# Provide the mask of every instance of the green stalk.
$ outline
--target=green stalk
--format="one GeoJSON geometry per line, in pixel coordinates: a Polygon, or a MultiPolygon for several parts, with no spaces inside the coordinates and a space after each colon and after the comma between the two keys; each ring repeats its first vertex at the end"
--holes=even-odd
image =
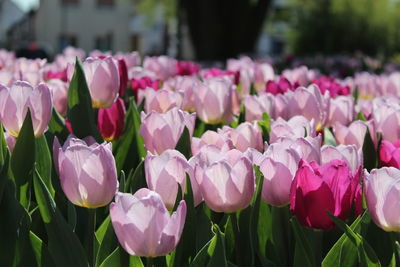
{"type": "Polygon", "coordinates": [[[96,223],[96,209],[88,209],[88,235],[87,252],[89,263],[89,265],[94,267],[96,262],[95,257],[95,248],[94,243],[95,239],[96,223]]]}
{"type": "Polygon", "coordinates": [[[146,260],[146,267],[153,267],[154,265],[154,258],[152,257],[147,257],[146,260]]]}
{"type": "Polygon", "coordinates": [[[235,240],[235,250],[236,262],[237,266],[242,266],[242,261],[240,245],[240,234],[239,227],[236,215],[236,213],[231,213],[230,215],[232,226],[233,231],[235,240]]]}

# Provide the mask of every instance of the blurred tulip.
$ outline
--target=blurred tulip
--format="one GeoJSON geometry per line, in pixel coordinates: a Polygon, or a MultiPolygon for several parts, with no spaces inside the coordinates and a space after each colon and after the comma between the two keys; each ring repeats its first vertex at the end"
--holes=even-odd
{"type": "Polygon", "coordinates": [[[238,150],[232,150],[222,154],[218,149],[214,149],[212,145],[204,148],[201,151],[196,157],[199,158],[195,167],[195,176],[200,188],[200,190],[205,202],[213,211],[229,213],[237,211],[245,208],[249,205],[255,190],[255,180],[252,162],[238,150]]]}
{"type": "Polygon", "coordinates": [[[228,137],[232,142],[235,148],[244,153],[248,148],[253,148],[259,151],[263,152],[263,141],[261,131],[257,122],[251,123],[245,122],[240,124],[237,128],[232,128],[225,126],[217,132],[228,137]]]}
{"type": "Polygon", "coordinates": [[[107,57],[103,59],[97,58],[92,58],[88,57],[83,63],[83,67],[87,83],[90,93],[92,100],[92,104],[94,108],[108,108],[114,103],[117,98],[120,87],[120,81],[118,68],[117,64],[113,58],[107,57]]]}
{"type": "Polygon", "coordinates": [[[338,160],[334,160],[321,166],[314,162],[308,163],[303,160],[301,160],[290,190],[290,208],[292,212],[303,226],[324,230],[331,230],[335,225],[333,221],[328,217],[327,210],[331,213],[342,220],[346,220],[349,215],[354,201],[356,185],[358,182],[353,176],[346,162],[338,160]]]}
{"type": "Polygon", "coordinates": [[[262,114],[267,113],[270,117],[275,118],[275,97],[271,94],[263,94],[258,96],[252,95],[246,96],[243,101],[243,105],[245,106],[245,120],[251,122],[257,120],[262,120],[262,114]]]}
{"type": "Polygon", "coordinates": [[[262,199],[273,206],[280,206],[287,205],[290,200],[290,187],[295,174],[296,173],[298,164],[300,160],[300,156],[296,150],[282,143],[275,143],[270,145],[262,157],[262,160],[260,164],[260,169],[264,176],[264,182],[262,192],[262,199]]]}
{"type": "Polygon", "coordinates": [[[277,139],[283,137],[288,137],[293,138],[311,136],[315,136],[316,134],[315,132],[314,121],[310,121],[302,116],[295,116],[290,119],[286,121],[281,118],[279,118],[271,123],[270,141],[271,143],[276,142],[277,139]]]}
{"type": "Polygon", "coordinates": [[[105,140],[110,141],[118,139],[122,135],[124,128],[125,112],[126,114],[124,101],[119,97],[114,104],[110,107],[106,109],[99,109],[98,114],[98,127],[100,132],[102,136],[105,140]]]}
{"type": "Polygon", "coordinates": [[[115,202],[110,204],[110,213],[111,221],[119,242],[126,252],[135,256],[155,257],[165,255],[171,252],[177,245],[179,241],[184,227],[186,216],[186,204],[184,200],[180,202],[177,210],[170,215],[161,198],[157,193],[144,188],[142,188],[133,195],[124,193],[117,193],[115,197],[115,202]]]}
{"type": "Polygon", "coordinates": [[[194,173],[190,170],[191,167],[184,156],[179,151],[173,150],[165,150],[161,155],[154,155],[149,152],[146,157],[144,162],[145,166],[145,172],[147,184],[149,189],[156,192],[160,195],[168,210],[172,210],[176,201],[178,190],[178,184],[181,188],[183,193],[185,189],[186,173],[194,173]]]}
{"type": "Polygon", "coordinates": [[[176,70],[177,61],[174,59],[170,57],[166,56],[161,56],[157,57],[145,57],[143,63],[143,68],[151,72],[159,79],[163,81],[175,75],[177,68],[176,70]]]}
{"type": "Polygon", "coordinates": [[[194,114],[190,114],[177,108],[174,108],[162,114],[152,111],[146,115],[143,111],[142,113],[142,123],[139,130],[139,134],[144,138],[145,148],[153,154],[159,154],[168,149],[174,149],[176,146],[183,132],[185,127],[187,127],[191,135],[193,133],[196,115],[194,114]]]}
{"type": "Polygon", "coordinates": [[[178,61],[177,64],[177,75],[184,76],[190,76],[198,73],[200,69],[200,65],[197,64],[191,61],[178,61]]]}
{"type": "Polygon", "coordinates": [[[202,147],[209,145],[214,145],[220,149],[222,151],[226,152],[234,148],[232,141],[226,136],[210,130],[208,130],[199,138],[193,137],[192,140],[191,146],[193,155],[197,155],[200,151],[202,147]]]}
{"type": "Polygon", "coordinates": [[[384,167],[380,169],[373,169],[370,174],[366,174],[364,187],[365,197],[369,213],[370,213],[372,218],[376,225],[386,231],[400,232],[400,212],[399,214],[400,206],[400,170],[392,167],[384,167]]]}
{"type": "Polygon", "coordinates": [[[350,124],[353,120],[355,116],[354,102],[354,98],[351,96],[338,96],[337,98],[331,99],[329,111],[328,121],[327,125],[329,126],[333,126],[337,123],[341,123],[342,125],[346,125],[350,124]]]}
{"type": "Polygon", "coordinates": [[[164,113],[169,110],[175,107],[181,108],[183,100],[182,95],[179,93],[174,91],[161,89],[156,91],[152,88],[148,88],[144,90],[145,94],[145,109],[146,113],[153,111],[160,113],[164,113]]]}
{"type": "Polygon", "coordinates": [[[316,129],[317,131],[322,129],[325,125],[328,119],[329,105],[330,102],[328,93],[322,95],[319,89],[316,85],[311,85],[306,88],[302,87],[297,88],[295,91],[287,93],[288,99],[288,111],[290,116],[302,115],[309,120],[314,120],[316,129]]]}
{"type": "Polygon", "coordinates": [[[358,120],[352,122],[348,127],[344,126],[337,122],[333,128],[333,130],[337,144],[350,145],[355,144],[358,149],[362,148],[367,130],[368,127],[372,140],[376,145],[376,139],[374,127],[372,122],[366,122],[358,120]]]}
{"type": "Polygon", "coordinates": [[[51,79],[46,82],[47,85],[51,91],[53,98],[53,104],[56,111],[61,115],[65,117],[67,115],[68,95],[68,84],[58,79],[51,79]]]}
{"type": "Polygon", "coordinates": [[[126,91],[128,83],[128,73],[127,66],[124,60],[123,59],[119,59],[118,62],[118,70],[120,83],[119,84],[119,96],[121,97],[125,96],[126,91]]]}
{"type": "Polygon", "coordinates": [[[388,141],[383,140],[381,143],[379,150],[379,158],[382,166],[393,167],[400,169],[400,140],[396,141],[392,143],[388,141]]]}
{"type": "Polygon", "coordinates": [[[222,79],[218,78],[208,78],[203,84],[199,84],[196,88],[193,89],[194,98],[194,102],[196,109],[197,116],[204,122],[210,124],[229,123],[232,119],[232,90],[234,90],[231,83],[227,80],[222,79]]]}
{"type": "Polygon", "coordinates": [[[87,138],[83,140],[78,139],[70,135],[62,148],[60,145],[57,138],[54,139],[53,148],[54,161],[59,174],[61,186],[65,194],[69,201],[76,205],[88,208],[95,208],[104,206],[110,203],[118,189],[118,184],[116,166],[112,152],[111,143],[98,144],[91,138],[87,138]]]}
{"type": "Polygon", "coordinates": [[[378,127],[378,131],[382,133],[382,139],[390,142],[394,142],[398,140],[400,140],[400,109],[397,109],[387,114],[381,121],[381,122],[378,127]]]}
{"type": "Polygon", "coordinates": [[[52,99],[50,90],[45,84],[41,84],[34,89],[29,83],[21,81],[17,81],[9,88],[0,85],[0,119],[7,132],[15,137],[17,137],[22,126],[29,106],[31,114],[34,133],[37,138],[47,130],[49,121],[50,121],[52,109],[52,99]]]}
{"type": "Polygon", "coordinates": [[[289,90],[293,91],[295,88],[285,77],[281,76],[278,82],[276,82],[273,80],[269,80],[266,84],[266,92],[275,95],[279,94],[283,94],[287,92],[289,90]]]}
{"type": "Polygon", "coordinates": [[[139,92],[143,91],[148,87],[155,89],[153,90],[158,90],[159,88],[159,82],[160,81],[151,79],[150,77],[144,76],[145,77],[137,78],[132,78],[132,81],[131,79],[130,84],[135,96],[135,98],[138,104],[140,104],[142,100],[142,98],[139,92]]]}
{"type": "Polygon", "coordinates": [[[334,98],[340,95],[341,96],[346,96],[350,94],[350,90],[349,86],[344,86],[338,83],[333,77],[322,76],[318,78],[313,80],[312,83],[316,84],[319,88],[320,89],[322,94],[324,94],[327,90],[330,94],[330,96],[334,98]]]}

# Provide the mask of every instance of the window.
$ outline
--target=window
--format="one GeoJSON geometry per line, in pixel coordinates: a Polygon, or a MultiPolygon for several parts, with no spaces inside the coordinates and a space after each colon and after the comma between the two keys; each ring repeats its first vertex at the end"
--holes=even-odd
{"type": "Polygon", "coordinates": [[[72,34],[61,34],[59,38],[59,47],[60,51],[61,51],[68,46],[72,46],[77,47],[78,45],[78,41],[76,36],[72,34]]]}
{"type": "Polygon", "coordinates": [[[111,33],[109,33],[109,34],[101,36],[97,36],[95,39],[95,48],[102,51],[107,51],[112,50],[113,41],[113,37],[111,33]]]}
{"type": "Polygon", "coordinates": [[[102,7],[113,7],[115,4],[115,0],[97,0],[97,6],[102,7]]]}

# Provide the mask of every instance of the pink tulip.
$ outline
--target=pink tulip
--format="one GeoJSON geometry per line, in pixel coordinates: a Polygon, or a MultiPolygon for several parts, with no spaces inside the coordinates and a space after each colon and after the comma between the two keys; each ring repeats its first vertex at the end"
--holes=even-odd
{"type": "Polygon", "coordinates": [[[203,84],[199,84],[196,88],[193,89],[194,97],[194,101],[196,109],[197,116],[204,122],[210,124],[229,123],[232,119],[232,89],[233,91],[232,85],[228,80],[219,78],[208,78],[203,84]]]}
{"type": "Polygon", "coordinates": [[[355,145],[339,145],[335,147],[328,145],[324,145],[321,149],[321,164],[324,164],[336,159],[342,161],[346,161],[351,170],[353,174],[357,172],[360,167],[362,167],[363,161],[363,157],[362,150],[357,148],[355,145]]]}
{"type": "Polygon", "coordinates": [[[31,113],[33,127],[35,136],[37,137],[43,134],[47,129],[51,117],[52,107],[52,99],[50,90],[45,84],[41,84],[34,89],[28,82],[17,81],[9,88],[0,85],[0,119],[4,127],[8,133],[16,137],[17,137],[22,126],[29,106],[31,113]]]}
{"type": "Polygon", "coordinates": [[[120,80],[119,75],[118,66],[115,60],[111,57],[107,57],[103,59],[97,58],[88,58],[83,62],[83,66],[87,83],[90,93],[92,100],[92,104],[94,108],[107,108],[111,106],[115,101],[117,99],[120,85],[120,80]]]}
{"type": "Polygon", "coordinates": [[[111,203],[110,208],[110,214],[113,227],[119,242],[126,252],[131,255],[138,256],[154,257],[166,255],[172,251],[177,245],[180,239],[185,223],[187,207],[184,199],[180,202],[177,210],[170,215],[162,201],[161,197],[155,192],[142,188],[133,195],[124,193],[117,193],[115,197],[115,202],[111,203]]]}
{"type": "Polygon", "coordinates": [[[329,106],[329,94],[322,95],[319,89],[316,85],[311,85],[306,88],[302,87],[297,88],[294,92],[288,92],[287,95],[289,100],[288,104],[288,108],[289,116],[301,115],[310,120],[314,120],[317,130],[321,130],[326,123],[328,118],[329,106]]]}
{"type": "Polygon", "coordinates": [[[182,95],[179,93],[174,91],[161,89],[156,91],[153,89],[148,87],[145,91],[145,109],[146,113],[153,111],[160,113],[164,113],[169,110],[175,107],[181,108],[183,100],[182,95]]]}
{"type": "Polygon", "coordinates": [[[232,128],[225,126],[217,132],[228,137],[232,142],[235,148],[244,153],[248,148],[253,148],[259,151],[263,152],[263,141],[261,131],[256,121],[253,123],[245,122],[240,124],[237,128],[232,128]]]}
{"type": "Polygon", "coordinates": [[[254,69],[254,85],[257,90],[262,89],[266,88],[265,87],[266,82],[270,80],[274,80],[275,76],[274,70],[272,66],[270,64],[266,63],[263,63],[259,64],[255,64],[254,69]]]}
{"type": "Polygon", "coordinates": [[[314,161],[318,163],[318,165],[321,161],[321,143],[322,139],[320,135],[316,137],[307,137],[293,138],[283,137],[278,139],[276,143],[281,143],[288,147],[295,149],[302,159],[307,161],[308,162],[314,161]]]}
{"type": "Polygon", "coordinates": [[[364,140],[365,136],[367,132],[368,127],[372,139],[376,145],[375,131],[372,122],[366,122],[358,120],[352,122],[348,127],[344,126],[339,123],[336,124],[333,129],[336,141],[338,144],[349,145],[355,144],[358,149],[363,147],[364,140]]]}
{"type": "Polygon", "coordinates": [[[144,76],[145,77],[137,78],[132,78],[132,80],[130,82],[131,87],[133,91],[138,104],[140,104],[143,99],[140,96],[140,92],[144,90],[148,87],[155,89],[153,90],[158,90],[159,88],[159,82],[160,81],[151,79],[150,77],[144,76]]]}
{"type": "Polygon", "coordinates": [[[125,113],[126,114],[124,101],[119,97],[114,104],[110,107],[106,109],[99,109],[98,114],[98,127],[101,134],[105,140],[110,141],[118,139],[122,134],[124,129],[125,113]]]}
{"type": "Polygon", "coordinates": [[[68,95],[68,84],[58,79],[51,79],[46,82],[47,86],[48,86],[52,93],[53,99],[53,104],[55,109],[60,115],[65,116],[67,115],[68,95]]]}
{"type": "Polygon", "coordinates": [[[193,136],[191,146],[193,155],[197,155],[200,151],[202,147],[209,145],[213,145],[217,147],[222,151],[226,152],[234,148],[232,141],[226,136],[218,133],[214,131],[209,130],[205,132],[204,132],[200,139],[193,136]]]}
{"type": "Polygon", "coordinates": [[[159,79],[163,81],[175,75],[176,73],[176,69],[177,61],[174,59],[167,56],[160,56],[158,57],[145,57],[143,63],[143,68],[151,72],[159,79]]]}
{"type": "Polygon", "coordinates": [[[124,60],[125,63],[128,70],[134,67],[139,65],[141,60],[139,53],[134,51],[135,52],[125,53],[116,53],[115,58],[117,58],[119,60],[124,60]]]}
{"type": "Polygon", "coordinates": [[[163,85],[163,89],[165,89],[174,90],[178,92],[183,96],[182,105],[182,109],[191,112],[195,111],[195,107],[193,90],[198,86],[199,82],[199,81],[196,77],[188,76],[178,76],[171,78],[164,82],[163,85]]]}
{"type": "Polygon", "coordinates": [[[390,142],[394,142],[398,140],[400,140],[400,109],[397,109],[387,114],[381,121],[381,122],[378,127],[378,131],[382,133],[382,139],[390,142]]]}
{"type": "Polygon", "coordinates": [[[15,77],[14,73],[10,71],[0,69],[0,84],[7,87],[11,87],[14,81],[15,81],[15,77]]]}
{"type": "Polygon", "coordinates": [[[218,149],[212,146],[208,146],[203,148],[197,156],[198,160],[195,169],[195,176],[200,188],[201,193],[207,205],[213,210],[217,212],[222,212],[229,213],[243,209],[249,205],[255,190],[255,180],[252,162],[238,150],[232,150],[222,154],[218,149]]]}
{"type": "Polygon", "coordinates": [[[11,135],[6,132],[4,132],[4,136],[8,146],[10,152],[12,153],[14,149],[16,143],[16,139],[15,137],[11,135]]]}
{"type": "Polygon", "coordinates": [[[297,167],[300,160],[300,156],[296,150],[282,143],[273,143],[269,147],[262,157],[262,160],[260,164],[260,169],[264,176],[264,182],[262,192],[262,199],[270,204],[274,206],[283,206],[288,204],[290,200],[290,186],[297,170],[297,167]]]}
{"type": "Polygon", "coordinates": [[[314,162],[308,163],[303,160],[301,160],[290,190],[290,208],[292,212],[298,219],[301,224],[307,227],[325,230],[329,230],[335,227],[335,223],[328,217],[327,211],[345,221],[350,213],[354,201],[356,185],[358,184],[358,180],[354,178],[346,162],[338,160],[335,160],[320,166],[314,162]]]}
{"type": "Polygon", "coordinates": [[[276,142],[277,139],[281,137],[288,137],[293,138],[309,136],[314,136],[316,135],[315,131],[314,122],[309,120],[302,116],[293,116],[290,120],[286,121],[281,118],[279,118],[271,123],[270,141],[271,143],[276,142]]]}
{"type": "Polygon", "coordinates": [[[383,140],[381,143],[379,150],[380,160],[382,166],[393,167],[400,169],[400,140],[396,141],[392,143],[388,141],[383,140]]]}
{"type": "Polygon", "coordinates": [[[275,118],[275,97],[271,94],[263,94],[259,96],[250,95],[245,97],[243,101],[243,103],[245,107],[245,120],[251,122],[257,120],[262,120],[262,114],[267,113],[270,117],[275,118]]]}
{"type": "Polygon", "coordinates": [[[76,205],[88,208],[95,208],[107,205],[113,198],[118,189],[118,184],[116,166],[112,152],[111,143],[98,144],[92,139],[81,140],[70,136],[61,148],[57,138],[55,138],[53,146],[53,152],[56,168],[58,171],[62,188],[69,201],[76,205]]]}
{"type": "Polygon", "coordinates": [[[329,111],[329,113],[327,125],[332,126],[333,126],[337,123],[341,123],[342,125],[346,125],[350,124],[353,120],[355,116],[354,99],[352,96],[338,96],[337,98],[331,99],[329,111]]]}
{"type": "MultiPolygon", "coordinates": [[[[184,156],[179,151],[173,150],[165,150],[161,155],[154,155],[149,152],[146,157],[144,162],[145,166],[146,181],[149,189],[156,192],[160,195],[168,210],[172,210],[176,201],[178,190],[178,184],[181,188],[183,193],[185,189],[186,172],[193,174],[191,167],[184,156]]],[[[192,182],[192,188],[194,187],[192,182]]]]}
{"type": "Polygon", "coordinates": [[[373,169],[370,174],[366,173],[364,189],[366,202],[367,204],[368,210],[375,224],[387,232],[391,231],[400,232],[400,216],[399,212],[400,208],[400,170],[392,167],[385,167],[380,169],[373,169]]]}
{"type": "Polygon", "coordinates": [[[193,133],[196,115],[194,114],[190,114],[177,108],[174,108],[162,114],[153,111],[147,114],[142,112],[142,123],[139,130],[140,135],[143,137],[146,149],[154,154],[159,154],[168,149],[174,149],[176,146],[183,132],[185,127],[187,127],[191,135],[193,133]]]}

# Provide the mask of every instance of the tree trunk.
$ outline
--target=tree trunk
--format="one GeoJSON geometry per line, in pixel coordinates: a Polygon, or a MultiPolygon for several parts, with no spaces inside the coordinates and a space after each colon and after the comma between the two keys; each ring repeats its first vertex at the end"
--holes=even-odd
{"type": "Polygon", "coordinates": [[[195,50],[197,60],[225,60],[228,58],[235,57],[241,54],[254,52],[255,46],[262,29],[265,18],[272,2],[271,0],[182,0],[183,8],[186,12],[186,16],[190,34],[195,50]]]}

